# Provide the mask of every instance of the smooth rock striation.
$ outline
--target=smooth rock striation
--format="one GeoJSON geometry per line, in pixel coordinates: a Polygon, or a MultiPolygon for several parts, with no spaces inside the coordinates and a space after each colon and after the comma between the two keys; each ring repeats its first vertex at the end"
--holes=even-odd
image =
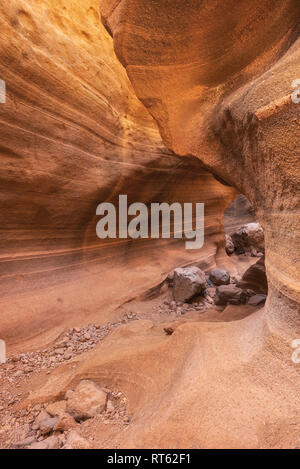
{"type": "Polygon", "coordinates": [[[235,187],[248,198],[264,231],[269,294],[266,306],[266,321],[269,328],[283,336],[291,337],[300,333],[299,305],[300,297],[299,239],[295,234],[299,226],[299,196],[300,178],[299,157],[296,149],[300,142],[299,108],[291,98],[293,91],[292,84],[300,75],[299,2],[294,0],[268,2],[269,0],[240,1],[230,0],[224,1],[197,0],[185,2],[175,1],[162,3],[157,0],[123,0],[116,2],[101,0],[100,5],[103,21],[114,40],[114,46],[118,57],[126,69],[137,95],[155,118],[166,146],[179,155],[195,155],[220,180],[235,187]]]}
{"type": "Polygon", "coordinates": [[[6,104],[0,104],[1,199],[2,203],[0,218],[1,279],[0,290],[1,303],[0,320],[1,337],[10,348],[23,352],[26,347],[47,344],[61,332],[77,323],[86,324],[86,319],[107,322],[118,306],[163,280],[170,271],[179,265],[197,263],[214,268],[217,257],[222,258],[223,235],[221,222],[224,210],[237,192],[221,183],[194,157],[183,160],[165,147],[155,123],[135,94],[124,69],[114,54],[113,41],[101,22],[98,0],[67,0],[34,2],[16,1],[0,5],[0,76],[7,84],[6,104]],[[135,202],[205,202],[205,250],[186,252],[184,239],[99,240],[96,235],[96,207],[101,202],[111,202],[117,206],[119,194],[128,194],[128,204],[135,202]]]}

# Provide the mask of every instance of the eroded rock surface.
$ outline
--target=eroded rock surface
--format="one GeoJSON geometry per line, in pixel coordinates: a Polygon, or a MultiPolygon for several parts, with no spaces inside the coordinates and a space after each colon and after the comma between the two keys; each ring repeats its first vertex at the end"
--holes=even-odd
{"type": "Polygon", "coordinates": [[[299,240],[292,234],[299,230],[299,192],[300,182],[299,157],[296,149],[300,139],[299,108],[291,99],[292,84],[300,75],[299,2],[291,0],[285,2],[262,0],[246,1],[217,1],[203,0],[165,2],[163,6],[159,0],[122,0],[112,4],[110,0],[101,0],[101,10],[104,23],[114,38],[115,52],[126,69],[137,95],[155,118],[166,146],[181,155],[195,155],[220,179],[234,186],[249,199],[265,232],[266,265],[269,287],[269,295],[266,308],[268,326],[282,335],[292,335],[300,332],[299,307],[299,240]]]}
{"type": "Polygon", "coordinates": [[[0,233],[1,257],[1,295],[0,332],[16,360],[1,366],[0,445],[44,448],[223,448],[298,447],[300,429],[299,370],[292,360],[291,340],[299,335],[299,245],[298,241],[299,135],[299,109],[290,99],[292,81],[300,76],[299,1],[237,0],[217,1],[101,0],[102,27],[96,0],[66,0],[35,2],[16,1],[0,5],[0,75],[7,83],[7,104],[0,105],[1,167],[2,203],[0,233]],[[211,286],[193,306],[170,301],[158,308],[156,323],[141,303],[136,315],[128,311],[131,322],[118,320],[117,327],[102,327],[120,306],[146,292],[153,293],[175,267],[195,264],[208,274],[214,267],[228,269],[240,261],[226,256],[222,222],[224,211],[236,194],[241,192],[248,197],[264,230],[269,294],[266,307],[230,304],[249,300],[236,284],[218,286],[226,301],[219,307],[212,306],[215,289],[211,286]],[[105,201],[116,203],[120,193],[128,194],[128,202],[205,202],[205,247],[198,252],[186,252],[183,240],[98,240],[95,235],[97,203],[105,201]],[[72,401],[78,382],[88,379],[122,392],[110,392],[106,410],[80,424],[66,418],[64,410],[56,416],[52,406],[64,396],[72,401]],[[39,436],[40,424],[49,417],[57,419],[52,435],[39,436]],[[80,327],[93,322],[100,323],[98,332],[80,327]],[[60,344],[52,343],[63,330],[70,330],[60,344]],[[115,50],[126,71],[114,56],[111,34],[114,38],[115,50]]]}
{"type": "Polygon", "coordinates": [[[107,322],[116,307],[162,280],[173,268],[196,260],[214,267],[216,255],[221,256],[223,211],[233,197],[234,190],[221,184],[193,157],[183,160],[166,149],[153,120],[136,96],[122,66],[114,54],[112,40],[100,20],[98,0],[67,0],[34,2],[16,1],[1,4],[0,76],[6,83],[7,91],[6,104],[0,104],[1,174],[2,208],[0,218],[1,277],[0,292],[1,300],[0,325],[1,339],[21,352],[29,345],[35,347],[52,340],[65,328],[80,325],[100,320],[107,322]],[[96,236],[96,207],[101,201],[117,204],[119,194],[128,194],[128,202],[206,202],[206,250],[186,252],[183,240],[99,240],[96,236]]]}

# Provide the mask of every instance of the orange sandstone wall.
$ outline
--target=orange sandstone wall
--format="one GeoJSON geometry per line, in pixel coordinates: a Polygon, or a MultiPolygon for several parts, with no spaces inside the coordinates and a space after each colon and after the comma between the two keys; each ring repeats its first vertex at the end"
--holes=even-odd
{"type": "Polygon", "coordinates": [[[0,76],[7,84],[7,103],[0,105],[0,184],[1,196],[0,228],[0,337],[20,349],[50,340],[66,326],[95,321],[109,321],[116,306],[161,281],[173,267],[196,261],[205,266],[214,265],[217,252],[222,257],[222,218],[224,209],[233,197],[234,190],[221,184],[193,157],[183,160],[165,148],[155,123],[135,95],[125,70],[114,55],[112,40],[101,23],[97,0],[42,0],[31,2],[17,0],[0,4],[0,76]],[[203,250],[187,252],[181,240],[135,241],[119,240],[105,243],[96,238],[96,206],[103,201],[116,201],[119,194],[128,194],[130,201],[154,202],[189,201],[206,202],[206,242],[203,250]]]}
{"type": "Polygon", "coordinates": [[[291,101],[292,81],[300,78],[300,4],[298,0],[224,0],[177,0],[163,2],[159,0],[101,0],[102,19],[108,31],[113,35],[115,51],[124,66],[138,96],[156,120],[165,144],[177,154],[197,156],[211,171],[246,195],[255,209],[259,220],[265,229],[266,249],[266,262],[270,293],[266,307],[268,323],[271,329],[293,335],[300,332],[299,201],[300,174],[299,151],[300,134],[299,107],[291,101]]]}

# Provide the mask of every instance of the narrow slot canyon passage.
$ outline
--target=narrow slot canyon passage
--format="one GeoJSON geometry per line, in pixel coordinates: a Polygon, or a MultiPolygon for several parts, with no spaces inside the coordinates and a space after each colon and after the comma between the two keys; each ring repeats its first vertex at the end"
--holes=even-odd
{"type": "MultiPolygon", "coordinates": [[[[292,101],[292,84],[300,75],[300,8],[298,0],[275,1],[259,0],[222,1],[100,0],[91,0],[43,0],[29,4],[23,0],[0,4],[0,78],[6,85],[5,101],[0,103],[1,210],[0,248],[0,449],[181,449],[239,448],[244,449],[299,449],[300,419],[299,372],[300,366],[299,169],[300,105],[292,101]],[[126,194],[126,217],[132,221],[131,204],[181,206],[204,204],[204,243],[200,249],[187,249],[188,237],[182,220],[170,217],[170,237],[98,236],[99,204],[106,203],[116,208],[117,229],[121,224],[119,200],[126,194]]],[[[146,223],[150,233],[151,215],[146,223]]],[[[193,214],[193,224],[201,221],[193,214]]]]}

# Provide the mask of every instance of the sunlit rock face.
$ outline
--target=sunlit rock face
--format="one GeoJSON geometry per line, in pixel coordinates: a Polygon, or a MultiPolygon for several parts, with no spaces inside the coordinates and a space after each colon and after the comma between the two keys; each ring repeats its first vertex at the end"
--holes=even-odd
{"type": "MultiPolygon", "coordinates": [[[[298,258],[297,233],[297,190],[299,186],[299,107],[290,100],[292,80],[300,78],[298,33],[299,1],[232,0],[101,0],[101,14],[98,0],[18,0],[0,3],[0,78],[7,83],[7,103],[0,105],[1,207],[0,338],[6,341],[8,356],[36,348],[40,356],[46,342],[53,346],[53,338],[69,327],[112,321],[126,309],[115,310],[121,303],[136,297],[136,308],[144,308],[150,295],[174,267],[196,265],[207,272],[213,267],[224,268],[235,256],[225,257],[222,220],[225,210],[239,191],[247,196],[265,230],[269,296],[266,311],[249,309],[241,317],[238,305],[215,311],[210,321],[203,315],[176,318],[172,335],[165,333],[166,318],[143,310],[144,317],[118,326],[89,352],[77,355],[46,374],[35,371],[25,381],[23,406],[60,400],[67,390],[75,389],[80,381],[90,379],[100,386],[120,391],[127,397],[130,425],[112,432],[111,426],[94,421],[90,440],[95,448],[241,448],[298,447],[300,427],[299,368],[292,360],[292,341],[299,336],[298,258]],[[102,201],[117,203],[119,194],[128,194],[128,202],[205,202],[205,246],[199,251],[186,251],[184,240],[99,240],[96,236],[96,206],[102,201]]],[[[8,370],[3,388],[15,386],[15,370],[8,370]]],[[[254,268],[247,278],[262,283],[254,268]]],[[[227,227],[230,233],[236,222],[233,216],[227,227]]],[[[6,415],[13,416],[14,405],[6,415]]]]}
{"type": "Polygon", "coordinates": [[[137,95],[155,118],[166,146],[181,155],[195,155],[214,173],[246,195],[253,206],[265,232],[267,272],[270,292],[266,307],[268,323],[271,329],[287,335],[298,333],[300,329],[299,310],[299,177],[300,106],[291,101],[292,82],[300,77],[300,48],[299,31],[300,3],[296,0],[255,0],[251,2],[230,0],[188,0],[184,2],[178,0],[163,2],[159,0],[100,0],[103,23],[114,38],[115,52],[126,69],[137,95]]]}
{"type": "Polygon", "coordinates": [[[123,67],[114,55],[112,39],[101,23],[98,0],[71,0],[32,2],[18,0],[0,5],[0,76],[7,84],[7,103],[0,106],[1,206],[0,241],[1,245],[0,322],[0,337],[23,350],[25,340],[32,339],[32,345],[38,345],[49,340],[64,327],[94,320],[107,321],[118,304],[161,282],[172,268],[197,261],[205,267],[214,266],[216,254],[223,256],[222,214],[236,190],[219,183],[193,156],[185,160],[176,156],[163,145],[157,126],[134,92],[123,67]],[[96,206],[105,200],[117,203],[119,194],[128,194],[128,202],[205,202],[206,230],[205,246],[202,250],[186,252],[183,240],[114,240],[100,241],[96,236],[96,206]]]}

